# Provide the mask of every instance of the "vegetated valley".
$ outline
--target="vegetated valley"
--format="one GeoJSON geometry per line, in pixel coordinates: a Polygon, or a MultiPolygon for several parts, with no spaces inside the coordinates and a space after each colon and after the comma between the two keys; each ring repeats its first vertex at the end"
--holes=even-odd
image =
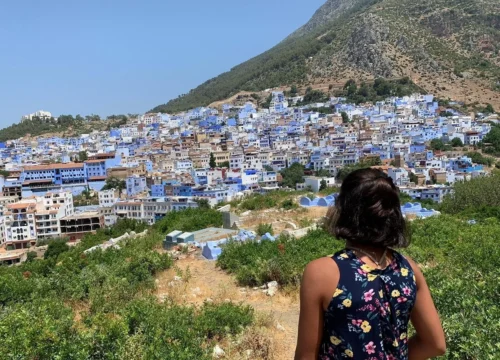
{"type": "MultiPolygon", "coordinates": [[[[218,298],[207,301],[201,292],[197,305],[191,302],[190,278],[197,276],[161,248],[162,235],[176,229],[187,231],[222,225],[222,213],[212,209],[191,209],[170,213],[148,231],[147,236],[122,242],[119,249],[96,250],[86,254],[83,250],[130,231],[140,232],[148,227],[142,223],[121,219],[114,228],[100,230],[72,248],[56,240],[50,243],[44,259],[32,259],[21,266],[0,267],[0,351],[5,359],[211,359],[214,346],[221,344],[228,358],[286,359],[292,356],[297,318],[288,319],[288,331],[292,332],[286,339],[289,349],[284,352],[272,352],[279,342],[261,332],[274,327],[273,321],[267,321],[246,302],[234,301],[227,291],[218,298]],[[184,287],[159,281],[166,271],[175,272],[184,287]],[[159,298],[157,287],[167,289],[168,294],[159,298]]],[[[500,250],[497,239],[500,228],[500,197],[494,190],[500,186],[500,175],[496,172],[490,177],[477,179],[457,185],[455,195],[436,206],[444,215],[411,222],[412,244],[405,252],[419,263],[428,281],[445,328],[448,345],[447,359],[494,359],[499,353],[500,335],[500,308],[499,304],[500,250]],[[475,218],[476,224],[468,223],[475,218]]],[[[253,288],[269,281],[278,281],[281,296],[290,298],[290,303],[297,308],[296,293],[302,271],[310,260],[332,254],[344,245],[320,228],[299,239],[283,236],[274,241],[227,243],[216,265],[232,277],[223,281],[240,293],[263,293],[253,288]]],[[[284,214],[295,211],[303,212],[296,204],[296,194],[281,192],[261,206],[262,197],[251,197],[233,205],[244,210],[251,208],[269,218],[269,210],[284,214]]],[[[282,307],[281,303],[268,300],[269,307],[282,307]]],[[[195,257],[190,261],[209,263],[195,257]]]]}

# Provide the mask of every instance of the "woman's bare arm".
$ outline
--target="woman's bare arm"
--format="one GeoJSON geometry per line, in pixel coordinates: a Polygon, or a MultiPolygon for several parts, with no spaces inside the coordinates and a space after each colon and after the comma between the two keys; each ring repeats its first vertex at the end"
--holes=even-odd
{"type": "Polygon", "coordinates": [[[446,345],[444,333],[439,316],[431,296],[430,290],[420,269],[416,263],[409,259],[416,277],[417,289],[416,302],[411,315],[411,321],[416,331],[416,335],[410,338],[409,343],[409,360],[424,360],[443,355],[446,351],[446,345]]]}
{"type": "Polygon", "coordinates": [[[339,273],[338,268],[335,263],[331,258],[323,258],[314,261],[307,265],[302,280],[300,292],[300,311],[298,337],[295,360],[316,360],[318,357],[319,347],[322,339],[323,327],[323,317],[324,309],[331,298],[338,283],[339,273]]]}

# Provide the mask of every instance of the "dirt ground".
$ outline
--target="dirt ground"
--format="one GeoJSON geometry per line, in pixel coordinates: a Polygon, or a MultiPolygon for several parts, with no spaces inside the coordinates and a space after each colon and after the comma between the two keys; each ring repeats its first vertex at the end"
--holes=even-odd
{"type": "MultiPolygon", "coordinates": [[[[238,286],[233,277],[215,267],[215,261],[204,260],[198,252],[183,259],[177,260],[174,268],[168,270],[157,277],[157,295],[161,301],[166,296],[184,304],[202,305],[206,300],[215,302],[230,301],[250,305],[255,309],[258,322],[267,326],[266,337],[268,334],[272,349],[269,356],[259,358],[281,360],[293,359],[296,343],[299,312],[298,291],[284,293],[281,289],[272,297],[265,295],[262,289],[258,289],[238,286]],[[184,280],[175,280],[177,275],[184,280]]],[[[227,355],[227,349],[222,343],[221,347],[226,351],[226,358],[237,359],[236,355],[227,355]]],[[[250,355],[246,355],[245,359],[255,359],[250,355]]]]}
{"type": "Polygon", "coordinates": [[[245,216],[240,216],[241,228],[255,231],[259,224],[264,223],[270,223],[273,228],[274,234],[280,234],[283,230],[288,229],[294,230],[293,225],[298,229],[308,227],[316,223],[327,214],[328,208],[326,207],[310,207],[308,208],[301,208],[293,210],[271,209],[256,211],[251,211],[249,215],[245,216]]]}

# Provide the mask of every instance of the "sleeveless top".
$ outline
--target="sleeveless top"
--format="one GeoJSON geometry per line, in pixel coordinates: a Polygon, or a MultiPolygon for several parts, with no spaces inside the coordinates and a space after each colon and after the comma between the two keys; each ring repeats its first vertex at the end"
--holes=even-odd
{"type": "Polygon", "coordinates": [[[408,327],[411,311],[415,303],[417,290],[415,277],[411,266],[407,259],[396,251],[392,251],[393,258],[389,266],[384,269],[375,269],[366,264],[349,249],[345,249],[336,253],[332,258],[337,263],[340,273],[339,282],[327,309],[324,313],[324,321],[322,341],[320,346],[319,355],[320,360],[344,359],[375,360],[408,360],[408,327]]]}

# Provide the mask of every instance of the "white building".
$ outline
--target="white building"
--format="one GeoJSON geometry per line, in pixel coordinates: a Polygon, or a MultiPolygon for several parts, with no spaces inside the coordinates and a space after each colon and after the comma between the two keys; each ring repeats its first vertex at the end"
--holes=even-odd
{"type": "Polygon", "coordinates": [[[50,119],[52,116],[51,112],[41,110],[37,111],[37,112],[22,116],[21,118],[21,122],[22,122],[26,120],[31,120],[36,117],[37,117],[44,120],[50,119]]]}

